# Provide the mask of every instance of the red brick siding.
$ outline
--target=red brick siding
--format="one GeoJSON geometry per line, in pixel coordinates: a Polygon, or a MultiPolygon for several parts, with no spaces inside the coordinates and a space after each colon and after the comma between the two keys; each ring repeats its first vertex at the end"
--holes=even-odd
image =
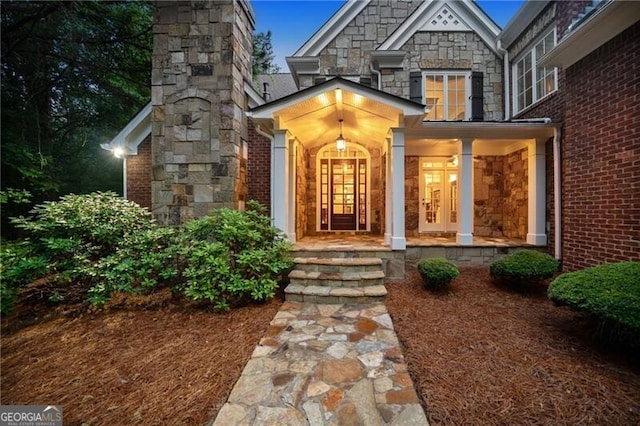
{"type": "Polygon", "coordinates": [[[563,263],[566,270],[573,270],[606,262],[640,260],[640,28],[640,21],[566,70],[566,89],[565,136],[562,148],[563,170],[563,263]]]}
{"type": "Polygon", "coordinates": [[[248,158],[247,165],[248,199],[257,201],[267,207],[267,211],[270,212],[271,198],[270,182],[271,172],[271,141],[267,138],[257,133],[254,124],[249,120],[248,158]]]}
{"type": "Polygon", "coordinates": [[[138,147],[138,154],[127,157],[127,198],[146,208],[151,208],[151,139],[149,135],[138,147]]]}

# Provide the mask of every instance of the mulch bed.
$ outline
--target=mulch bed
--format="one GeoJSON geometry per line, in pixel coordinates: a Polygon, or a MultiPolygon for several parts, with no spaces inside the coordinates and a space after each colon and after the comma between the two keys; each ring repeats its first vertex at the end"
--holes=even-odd
{"type": "Polygon", "coordinates": [[[624,348],[604,347],[593,340],[593,325],[580,314],[554,305],[546,299],[546,286],[540,285],[525,292],[518,292],[496,285],[491,281],[487,268],[466,268],[452,284],[449,290],[439,294],[426,291],[417,272],[408,272],[406,280],[389,283],[387,305],[403,348],[414,383],[425,404],[430,424],[598,424],[635,425],[640,423],[640,355],[624,348]]]}
{"type": "MultiPolygon", "coordinates": [[[[618,348],[603,348],[591,340],[592,327],[582,316],[567,309],[556,307],[546,299],[544,286],[522,294],[494,285],[484,269],[463,269],[448,291],[437,295],[424,289],[418,275],[410,271],[406,280],[388,283],[387,305],[404,348],[411,375],[422,398],[431,424],[640,424],[640,356],[618,348]]],[[[2,322],[1,404],[62,404],[66,424],[203,424],[215,416],[222,406],[265,329],[281,304],[279,300],[218,315],[189,304],[177,303],[167,294],[158,294],[148,298],[115,300],[110,309],[94,311],[81,307],[39,310],[33,306],[2,322]]]]}
{"type": "Polygon", "coordinates": [[[75,313],[66,312],[65,316],[36,321],[31,311],[25,314],[26,322],[35,324],[20,328],[20,318],[12,318],[13,324],[3,329],[1,342],[2,354],[1,404],[62,404],[65,424],[117,425],[132,424],[177,425],[199,425],[209,421],[221,408],[259,340],[281,304],[277,299],[263,305],[244,307],[225,314],[214,313],[191,306],[177,306],[157,301],[162,296],[155,296],[155,300],[120,304],[116,309],[94,312],[75,313]]]}

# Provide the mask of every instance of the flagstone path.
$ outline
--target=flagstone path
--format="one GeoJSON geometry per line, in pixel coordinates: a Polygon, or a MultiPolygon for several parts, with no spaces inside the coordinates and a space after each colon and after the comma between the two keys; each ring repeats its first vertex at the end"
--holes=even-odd
{"type": "Polygon", "coordinates": [[[216,426],[239,425],[367,425],[429,425],[420,404],[406,366],[391,319],[383,303],[360,305],[356,304],[330,305],[290,302],[285,302],[274,318],[234,387],[227,401],[212,424],[216,426]]]}

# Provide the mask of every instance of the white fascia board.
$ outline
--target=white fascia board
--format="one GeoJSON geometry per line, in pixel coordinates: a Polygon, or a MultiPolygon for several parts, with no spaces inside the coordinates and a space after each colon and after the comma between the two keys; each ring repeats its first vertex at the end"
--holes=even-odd
{"type": "Polygon", "coordinates": [[[137,147],[148,137],[151,132],[151,112],[152,106],[150,101],[108,144],[101,144],[102,149],[111,150],[117,147],[123,148],[127,151],[127,155],[137,155],[137,147]]]}
{"type": "Polygon", "coordinates": [[[579,26],[567,35],[548,53],[540,61],[541,65],[546,66],[569,67],[595,50],[640,20],[640,8],[636,2],[615,0],[599,8],[579,26]]]}
{"type": "Polygon", "coordinates": [[[509,21],[497,38],[502,42],[503,47],[507,48],[513,44],[516,40],[546,7],[551,2],[548,0],[528,0],[523,4],[515,15],[509,21]]]}
{"type": "Polygon", "coordinates": [[[248,104],[249,108],[254,108],[265,103],[264,99],[262,97],[255,88],[251,82],[244,80],[244,90],[248,97],[248,104]]]}
{"type": "Polygon", "coordinates": [[[377,50],[400,50],[408,40],[427,23],[433,14],[446,4],[457,15],[463,20],[466,25],[476,32],[489,48],[495,53],[501,56],[496,47],[496,42],[500,29],[485,13],[470,0],[454,1],[449,2],[442,0],[427,0],[420,5],[380,46],[377,50]]]}
{"type": "Polygon", "coordinates": [[[316,56],[315,57],[286,57],[285,59],[289,68],[295,83],[298,88],[300,89],[299,74],[314,75],[320,75],[320,58],[316,56]]]}
{"type": "Polygon", "coordinates": [[[423,121],[421,126],[411,130],[411,136],[423,136],[436,139],[472,138],[487,139],[541,138],[546,138],[553,137],[555,128],[559,125],[558,123],[528,122],[508,122],[504,123],[500,122],[437,122],[423,121]]]}
{"type": "Polygon", "coordinates": [[[378,50],[370,51],[370,58],[373,63],[377,63],[377,68],[403,68],[403,63],[406,56],[406,52],[402,50],[386,50],[382,51],[378,50]]]}
{"type": "Polygon", "coordinates": [[[313,56],[317,55],[369,4],[371,0],[348,0],[300,49],[294,53],[293,57],[313,56]]]}

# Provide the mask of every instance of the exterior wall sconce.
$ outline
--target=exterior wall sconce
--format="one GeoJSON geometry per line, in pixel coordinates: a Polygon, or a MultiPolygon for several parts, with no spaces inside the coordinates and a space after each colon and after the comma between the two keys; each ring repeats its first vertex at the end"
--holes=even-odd
{"type": "Polygon", "coordinates": [[[339,136],[336,140],[336,147],[337,151],[341,152],[345,150],[346,148],[346,142],[342,134],[342,127],[343,119],[339,119],[340,127],[340,132],[339,136]]]}

